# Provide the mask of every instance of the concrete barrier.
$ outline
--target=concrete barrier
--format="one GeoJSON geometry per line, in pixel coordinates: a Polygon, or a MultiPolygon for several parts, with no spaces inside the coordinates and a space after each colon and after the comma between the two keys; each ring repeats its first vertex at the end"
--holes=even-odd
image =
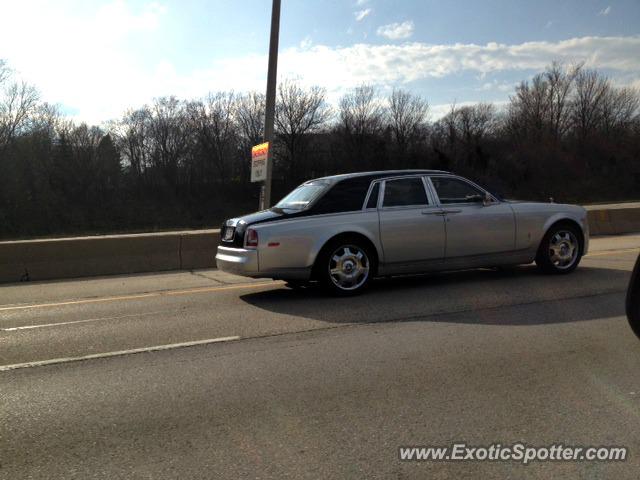
{"type": "MultiPolygon", "coordinates": [[[[189,270],[215,267],[215,253],[220,234],[219,230],[197,230],[189,231],[137,234],[0,242],[0,282],[17,282],[23,280],[41,280],[89,276],[175,270],[189,270]]],[[[640,203],[587,206],[591,235],[609,235],[636,232],[640,232],[640,203]]]]}
{"type": "Polygon", "coordinates": [[[220,230],[205,230],[201,231],[185,232],[181,234],[180,257],[180,261],[181,269],[190,270],[204,268],[212,268],[216,267],[215,255],[220,238],[220,230]]]}
{"type": "Polygon", "coordinates": [[[219,240],[219,230],[202,230],[198,231],[174,232],[86,237],[0,242],[0,282],[15,282],[27,280],[41,280],[99,275],[120,274],[215,267],[215,248],[219,240]]]}
{"type": "Polygon", "coordinates": [[[591,235],[610,235],[636,232],[640,232],[640,201],[633,203],[628,203],[601,205],[590,205],[584,207],[587,209],[591,235]]]}

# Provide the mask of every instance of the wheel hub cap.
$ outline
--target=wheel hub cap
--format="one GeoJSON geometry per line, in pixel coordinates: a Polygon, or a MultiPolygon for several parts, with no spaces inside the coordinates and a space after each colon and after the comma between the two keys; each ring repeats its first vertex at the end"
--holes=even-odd
{"type": "Polygon", "coordinates": [[[367,280],[369,272],[369,261],[367,255],[360,247],[351,245],[341,247],[334,251],[329,262],[329,271],[332,282],[341,289],[346,290],[353,290],[358,288],[367,280]]]}
{"type": "Polygon", "coordinates": [[[549,247],[549,257],[551,262],[559,269],[565,269],[571,267],[575,262],[577,258],[579,250],[579,244],[577,239],[573,232],[569,231],[558,231],[551,239],[549,247]]]}

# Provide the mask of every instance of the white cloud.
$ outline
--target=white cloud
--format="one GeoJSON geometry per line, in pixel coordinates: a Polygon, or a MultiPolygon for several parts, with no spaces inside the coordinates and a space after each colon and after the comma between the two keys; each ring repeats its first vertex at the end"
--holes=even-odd
{"type": "Polygon", "coordinates": [[[598,13],[598,15],[605,16],[609,15],[612,9],[611,6],[608,6],[602,10],[598,13]]]}
{"type": "MultiPolygon", "coordinates": [[[[335,48],[323,45],[314,45],[304,50],[298,47],[282,50],[279,60],[279,74],[281,78],[292,77],[299,78],[308,85],[318,85],[327,88],[330,100],[334,101],[348,89],[366,82],[380,86],[400,86],[431,78],[443,78],[453,74],[470,73],[481,78],[485,75],[521,71],[523,80],[533,71],[540,71],[556,59],[569,64],[583,60],[588,67],[610,69],[613,77],[624,75],[633,79],[640,79],[640,57],[636,53],[640,48],[640,37],[584,37],[555,42],[530,42],[514,45],[491,43],[485,45],[467,44],[434,45],[416,42],[400,45],[374,45],[362,43],[346,47],[335,48]]],[[[183,92],[205,92],[209,89],[264,90],[267,60],[266,56],[251,55],[243,58],[231,58],[215,62],[211,67],[195,73],[185,80],[183,90],[176,90],[177,95],[183,92]]],[[[495,85],[495,91],[507,94],[507,85],[495,85]]],[[[470,92],[477,85],[470,85],[470,92]]]]}
{"type": "Polygon", "coordinates": [[[370,1],[368,0],[356,0],[356,5],[358,6],[362,6],[368,3],[370,1]]]}
{"type": "Polygon", "coordinates": [[[88,7],[78,0],[61,0],[57,2],[35,1],[6,2],[3,6],[3,18],[7,19],[0,30],[0,58],[4,58],[18,75],[37,86],[46,101],[62,104],[78,112],[85,121],[96,122],[120,115],[127,106],[139,105],[142,99],[146,99],[150,88],[163,88],[170,85],[170,79],[166,74],[167,62],[157,66],[156,71],[148,73],[143,70],[129,45],[151,38],[160,31],[167,8],[156,2],[149,2],[135,8],[123,0],[113,0],[98,7],[88,7]],[[28,18],[29,28],[25,29],[24,22],[15,20],[28,18]]]}
{"type": "MultiPolygon", "coordinates": [[[[57,8],[42,0],[40,15],[31,18],[30,31],[40,32],[40,37],[32,39],[18,22],[6,22],[0,30],[0,54],[18,74],[40,88],[44,100],[65,105],[78,112],[77,117],[88,122],[99,122],[119,117],[127,108],[138,107],[158,96],[174,94],[182,98],[202,97],[209,91],[232,90],[265,90],[267,56],[262,54],[217,59],[198,69],[182,72],[166,59],[150,66],[141,61],[130,49],[141,38],[150,43],[163,33],[166,10],[155,2],[134,10],[122,1],[115,0],[90,19],[59,13],[57,8]]],[[[281,78],[296,77],[307,83],[325,87],[332,102],[346,90],[362,83],[371,83],[383,87],[407,85],[431,78],[443,78],[453,74],[468,73],[481,79],[491,74],[494,79],[499,72],[522,72],[522,78],[558,59],[567,63],[583,61],[590,67],[607,69],[614,80],[624,78],[625,84],[637,84],[640,77],[640,36],[614,37],[583,37],[554,42],[531,42],[516,44],[430,44],[415,42],[400,44],[378,44],[360,43],[344,47],[333,47],[312,43],[306,38],[300,45],[281,50],[278,69],[281,78]]],[[[21,1],[8,5],[7,18],[28,18],[29,10],[21,1]]],[[[503,85],[494,85],[499,93],[503,85]]],[[[474,82],[468,91],[479,85],[474,82]]]]}
{"type": "Polygon", "coordinates": [[[391,40],[405,39],[410,37],[414,31],[414,25],[413,21],[406,21],[401,23],[393,23],[381,26],[377,30],[377,34],[391,40]]]}
{"type": "Polygon", "coordinates": [[[357,22],[361,21],[366,17],[371,14],[372,10],[371,8],[368,8],[354,12],[354,15],[357,22]]]}
{"type": "Polygon", "coordinates": [[[475,90],[480,91],[489,91],[508,92],[512,92],[515,88],[521,82],[513,82],[499,81],[495,79],[491,81],[483,83],[480,87],[475,90]]]}
{"type": "MultiPolygon", "coordinates": [[[[446,115],[451,112],[452,106],[458,108],[477,105],[482,102],[478,101],[466,101],[464,102],[456,102],[440,104],[430,105],[429,108],[429,116],[431,120],[438,120],[446,115]]],[[[495,106],[497,111],[501,111],[508,106],[509,102],[508,99],[503,101],[496,101],[490,102],[495,106]]]]}

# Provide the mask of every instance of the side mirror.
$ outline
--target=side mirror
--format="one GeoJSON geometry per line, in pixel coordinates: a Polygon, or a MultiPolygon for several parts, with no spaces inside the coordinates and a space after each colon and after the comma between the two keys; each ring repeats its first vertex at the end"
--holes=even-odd
{"type": "Polygon", "coordinates": [[[485,194],[483,197],[482,202],[484,206],[488,206],[492,204],[493,203],[493,199],[492,198],[489,194],[485,193],[485,194]]]}

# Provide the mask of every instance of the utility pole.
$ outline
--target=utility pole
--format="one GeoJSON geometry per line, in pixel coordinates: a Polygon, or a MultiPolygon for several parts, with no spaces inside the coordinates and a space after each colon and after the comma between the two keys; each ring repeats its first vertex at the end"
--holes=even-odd
{"type": "Polygon", "coordinates": [[[273,0],[272,11],[267,81],[264,142],[269,142],[269,151],[267,159],[266,172],[266,178],[262,188],[261,203],[260,208],[265,209],[271,207],[271,192],[273,161],[273,146],[275,114],[278,54],[281,0],[273,0]]]}

